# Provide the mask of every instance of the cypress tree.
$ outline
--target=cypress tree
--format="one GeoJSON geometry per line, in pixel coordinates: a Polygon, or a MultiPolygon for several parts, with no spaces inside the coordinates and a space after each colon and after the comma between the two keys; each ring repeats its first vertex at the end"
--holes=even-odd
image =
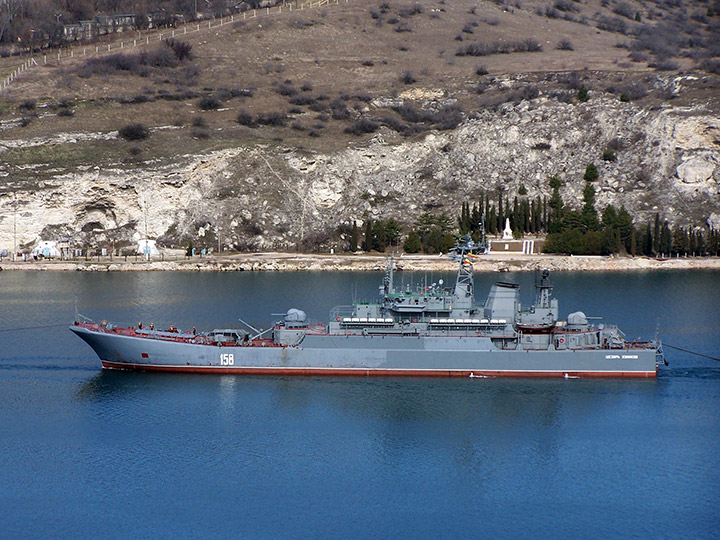
{"type": "Polygon", "coordinates": [[[349,242],[349,251],[353,252],[357,251],[358,247],[359,237],[359,232],[356,221],[353,221],[350,239],[349,242]]]}
{"type": "Polygon", "coordinates": [[[368,219],[366,223],[365,230],[365,237],[363,245],[364,251],[371,251],[373,246],[372,235],[373,227],[372,220],[368,219]]]}
{"type": "Polygon", "coordinates": [[[653,233],[653,252],[657,254],[660,250],[660,243],[661,229],[660,222],[659,213],[656,213],[654,220],[653,233]]]}
{"type": "Polygon", "coordinates": [[[502,192],[503,191],[499,190],[498,195],[498,205],[497,226],[497,230],[502,231],[504,227],[505,216],[503,210],[502,192]]]}

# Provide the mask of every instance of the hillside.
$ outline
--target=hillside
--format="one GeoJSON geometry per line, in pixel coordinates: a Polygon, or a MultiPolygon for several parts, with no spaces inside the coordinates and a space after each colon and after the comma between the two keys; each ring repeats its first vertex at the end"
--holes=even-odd
{"type": "MultiPolygon", "coordinates": [[[[175,40],[191,46],[189,57],[158,42],[160,30],[147,34],[149,45],[130,47],[133,38],[142,45],[144,35],[114,35],[110,53],[93,55],[95,44],[74,46],[72,54],[29,68],[0,94],[0,247],[12,245],[12,218],[17,216],[19,243],[33,242],[37,237],[73,237],[79,245],[123,244],[147,233],[170,244],[220,245],[241,248],[291,247],[312,237],[313,246],[333,242],[339,226],[370,218],[394,217],[408,226],[424,211],[458,214],[461,202],[500,190],[512,199],[523,184],[530,197],[549,197],[548,176],[562,175],[566,204],[577,205],[583,191],[585,166],[593,161],[600,169],[598,205],[625,205],[641,223],[656,214],[684,226],[720,225],[720,142],[719,9],[702,2],[517,2],[513,4],[465,1],[384,2],[357,0],[311,8],[279,10],[244,21],[238,14],[221,26],[177,28],[175,40]],[[128,141],[116,132],[131,123],[142,123],[150,131],[128,134],[128,141]],[[617,160],[602,161],[602,153],[612,146],[617,160]]],[[[17,58],[0,59],[0,73],[10,73],[17,58]]]]}

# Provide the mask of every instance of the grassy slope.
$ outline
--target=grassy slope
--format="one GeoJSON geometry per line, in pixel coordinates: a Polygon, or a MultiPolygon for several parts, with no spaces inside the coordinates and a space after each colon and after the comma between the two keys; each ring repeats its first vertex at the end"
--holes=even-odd
{"type": "MultiPolygon", "coordinates": [[[[77,75],[86,58],[65,59],[61,64],[32,68],[0,98],[0,119],[8,127],[0,132],[0,139],[13,140],[83,132],[109,132],[135,120],[157,129],[146,141],[101,140],[13,149],[3,154],[3,168],[18,179],[31,179],[84,165],[133,167],[179,160],[179,156],[237,145],[251,145],[261,142],[327,152],[370,137],[344,133],[354,116],[379,112],[362,97],[385,98],[404,94],[415,89],[417,97],[429,96],[428,91],[439,90],[444,97],[456,98],[465,113],[495,105],[509,99],[518,99],[518,85],[541,85],[543,90],[569,85],[545,81],[548,72],[580,71],[587,86],[601,90],[610,85],[648,84],[646,77],[652,71],[645,62],[633,63],[628,58],[629,50],[616,44],[632,42],[632,37],[595,28],[598,17],[617,17],[610,11],[619,1],[604,7],[594,0],[571,4],[579,10],[572,17],[585,17],[590,25],[537,15],[537,8],[550,4],[523,1],[520,7],[468,0],[404,2],[390,1],[390,9],[375,20],[370,11],[380,12],[378,1],[352,0],[347,4],[331,5],[318,9],[288,12],[179,36],[193,45],[194,60],[175,68],[154,68],[147,77],[117,72],[83,78],[77,75]],[[535,39],[543,46],[543,52],[500,54],[480,58],[454,55],[459,47],[474,42],[487,42],[535,39]],[[276,92],[284,84],[309,97],[343,98],[352,113],[348,119],[334,120],[327,113],[289,104],[289,97],[276,92]],[[270,112],[289,113],[286,127],[243,127],[234,121],[242,109],[253,115],[270,112]],[[197,96],[175,101],[156,99],[162,93],[223,96],[223,107],[216,111],[200,111],[197,96]],[[62,99],[73,100],[74,117],[60,117],[52,106],[62,99]],[[253,89],[253,97],[224,98],[231,89],[253,89]],[[17,105],[31,98],[39,105],[31,113],[20,111],[17,105]],[[125,105],[118,101],[142,94],[152,101],[125,105]],[[422,13],[402,16],[401,10],[417,4],[423,7],[422,13]],[[557,50],[561,38],[570,39],[575,50],[557,50]],[[506,75],[515,78],[513,90],[500,83],[506,75]],[[406,85],[400,77],[407,71],[418,81],[406,85]],[[13,122],[23,116],[33,118],[24,128],[13,122]],[[485,77],[475,74],[480,64],[489,71],[485,77]],[[478,94],[477,85],[488,86],[486,91],[478,94]],[[411,31],[395,31],[402,24],[411,31]]],[[[642,14],[648,27],[683,9],[690,15],[707,8],[697,1],[677,8],[658,7],[653,3],[626,2],[642,14]]],[[[717,83],[702,83],[681,98],[687,102],[704,101],[717,92],[717,83]]],[[[689,20],[690,29],[700,37],[708,36],[716,17],[707,24],[689,20]]],[[[694,64],[690,59],[677,58],[679,68],[688,69],[694,64]]],[[[645,100],[649,106],[663,97],[652,93],[645,100]]],[[[404,137],[391,131],[389,143],[404,137]]],[[[0,70],[6,70],[10,59],[0,62],[0,70]]],[[[640,26],[626,19],[629,28],[640,26]]]]}

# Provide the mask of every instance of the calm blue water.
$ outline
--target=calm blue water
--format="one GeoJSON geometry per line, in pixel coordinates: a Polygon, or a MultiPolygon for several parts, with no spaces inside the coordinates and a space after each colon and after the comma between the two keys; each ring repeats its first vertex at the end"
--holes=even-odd
{"type": "MultiPolygon", "coordinates": [[[[668,350],[669,365],[655,381],[458,379],[454,380],[256,377],[104,372],[90,349],[63,326],[40,330],[0,331],[0,538],[588,538],[717,538],[720,530],[720,363],[668,350]]],[[[331,306],[349,303],[351,294],[368,299],[377,294],[378,274],[129,273],[113,274],[2,272],[0,276],[0,330],[71,322],[76,296],[80,313],[97,319],[205,329],[233,325],[238,316],[261,326],[291,306],[302,307],[315,319],[325,320],[331,306]]],[[[720,357],[720,272],[671,273],[554,274],[562,314],[579,309],[619,324],[629,337],[652,337],[658,322],[665,342],[720,357]]],[[[483,297],[498,274],[477,276],[478,297],[483,297]]],[[[526,301],[530,300],[532,275],[518,275],[526,301]]]]}

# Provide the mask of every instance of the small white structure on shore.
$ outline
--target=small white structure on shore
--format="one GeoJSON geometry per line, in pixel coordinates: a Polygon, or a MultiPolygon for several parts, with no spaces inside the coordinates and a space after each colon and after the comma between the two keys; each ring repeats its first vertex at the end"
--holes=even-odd
{"type": "Polygon", "coordinates": [[[144,255],[147,260],[152,256],[159,256],[160,254],[158,249],[156,245],[156,241],[149,239],[142,239],[138,241],[136,253],[144,255]]]}
{"type": "Polygon", "coordinates": [[[502,239],[505,240],[512,240],[514,239],[512,230],[510,227],[510,223],[509,218],[506,218],[505,228],[503,231],[502,239]]]}
{"type": "Polygon", "coordinates": [[[47,258],[61,257],[61,253],[57,246],[57,241],[48,241],[40,240],[36,246],[32,251],[32,255],[35,257],[41,256],[47,258]]]}

